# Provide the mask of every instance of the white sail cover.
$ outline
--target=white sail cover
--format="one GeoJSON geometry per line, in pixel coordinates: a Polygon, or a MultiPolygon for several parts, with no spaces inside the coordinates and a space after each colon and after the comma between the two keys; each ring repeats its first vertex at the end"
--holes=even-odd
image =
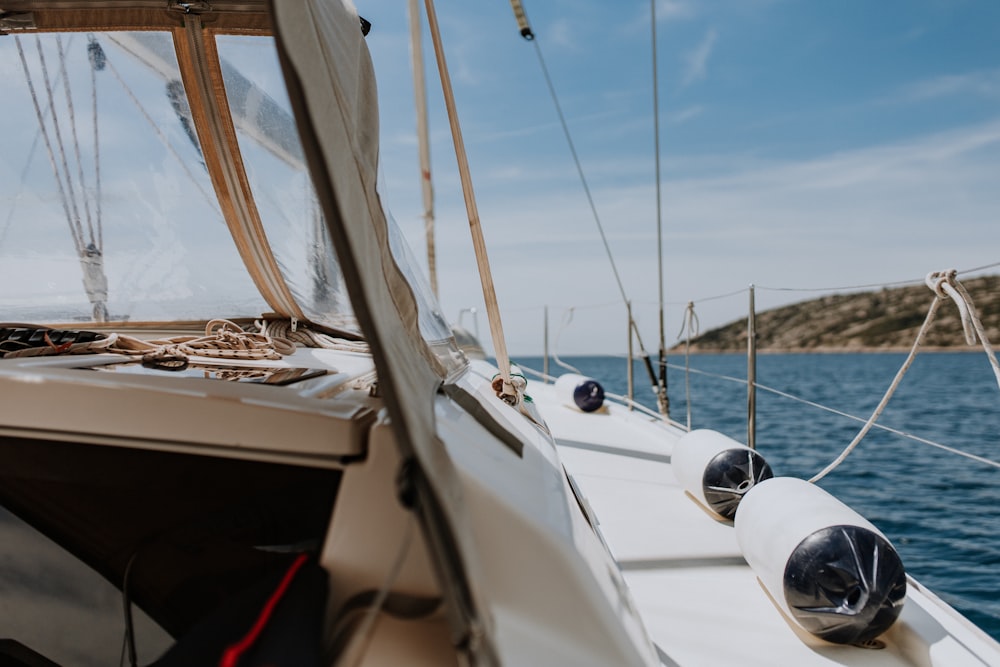
{"type": "Polygon", "coordinates": [[[304,0],[300,2],[273,2],[279,51],[284,57],[287,83],[314,184],[344,272],[346,283],[359,321],[373,350],[380,384],[400,446],[418,461],[420,481],[426,480],[434,496],[422,498],[421,517],[439,556],[458,555],[461,562],[451,561],[453,577],[463,569],[465,574],[443,585],[454,586],[452,605],[460,608],[466,628],[474,624],[489,631],[489,620],[478,614],[474,549],[456,472],[436,434],[432,401],[438,386],[457,370],[446,356],[438,356],[421,335],[417,300],[391,252],[389,227],[376,189],[378,125],[376,91],[371,62],[354,7],[347,1],[304,0]]]}

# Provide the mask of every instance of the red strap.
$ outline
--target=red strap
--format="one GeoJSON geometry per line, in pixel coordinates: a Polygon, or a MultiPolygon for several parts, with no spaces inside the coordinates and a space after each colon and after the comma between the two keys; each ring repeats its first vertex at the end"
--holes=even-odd
{"type": "Polygon", "coordinates": [[[219,663],[219,667],[236,667],[240,658],[257,640],[267,624],[275,608],[288,589],[295,575],[308,559],[307,554],[301,554],[293,563],[285,574],[282,580],[264,606],[260,614],[251,629],[242,639],[226,648],[219,663]]]}

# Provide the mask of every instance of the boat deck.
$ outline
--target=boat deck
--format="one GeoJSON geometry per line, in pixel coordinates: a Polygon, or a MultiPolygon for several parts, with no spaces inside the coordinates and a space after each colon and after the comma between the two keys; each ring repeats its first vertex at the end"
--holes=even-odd
{"type": "Polygon", "coordinates": [[[805,665],[1000,665],[1000,645],[910,578],[901,618],[878,641],[879,649],[831,644],[802,630],[781,612],[742,556],[732,522],[717,517],[694,500],[676,480],[670,462],[671,450],[684,430],[610,402],[595,413],[584,413],[559,401],[551,385],[532,384],[530,389],[555,438],[567,473],[586,498],[599,531],[619,565],[663,665],[739,664],[744,666],[805,665]]]}

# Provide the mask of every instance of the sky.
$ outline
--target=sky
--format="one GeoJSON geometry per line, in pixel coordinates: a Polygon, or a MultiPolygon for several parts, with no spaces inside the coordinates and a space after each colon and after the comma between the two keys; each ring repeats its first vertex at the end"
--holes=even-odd
{"type": "MultiPolygon", "coordinates": [[[[667,347],[678,342],[688,302],[693,302],[701,332],[746,316],[750,284],[759,310],[864,286],[919,281],[930,271],[954,267],[970,276],[1000,271],[1000,3],[990,0],[704,0],[658,0],[656,16],[661,175],[664,330],[667,347]]],[[[647,0],[523,0],[536,40],[523,40],[506,0],[449,1],[436,5],[508,348],[515,356],[541,353],[547,306],[550,350],[562,355],[625,352],[628,343],[625,299],[631,301],[644,348],[655,354],[660,334],[651,6],[647,0]],[[615,263],[610,262],[543,75],[539,52],[551,76],[615,263]]],[[[380,85],[382,196],[416,253],[426,266],[406,3],[396,0],[355,0],[359,13],[374,25],[367,39],[380,85]]],[[[424,19],[440,301],[447,319],[478,331],[489,349],[489,332],[440,84],[424,19]]]]}

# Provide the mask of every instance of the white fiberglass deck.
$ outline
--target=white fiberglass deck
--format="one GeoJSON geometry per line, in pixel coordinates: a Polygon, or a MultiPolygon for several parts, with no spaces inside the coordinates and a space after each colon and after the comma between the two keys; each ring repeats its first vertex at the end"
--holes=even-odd
{"type": "Polygon", "coordinates": [[[721,520],[696,503],[677,483],[669,460],[674,443],[685,431],[612,403],[591,414],[559,402],[551,385],[533,382],[529,391],[538,404],[558,444],[565,469],[586,498],[601,533],[623,573],[664,666],[740,664],[744,666],[855,665],[948,665],[1000,665],[1000,646],[911,579],[901,617],[880,639],[885,648],[869,649],[828,643],[803,631],[780,612],[741,555],[732,522],[721,520]]]}

